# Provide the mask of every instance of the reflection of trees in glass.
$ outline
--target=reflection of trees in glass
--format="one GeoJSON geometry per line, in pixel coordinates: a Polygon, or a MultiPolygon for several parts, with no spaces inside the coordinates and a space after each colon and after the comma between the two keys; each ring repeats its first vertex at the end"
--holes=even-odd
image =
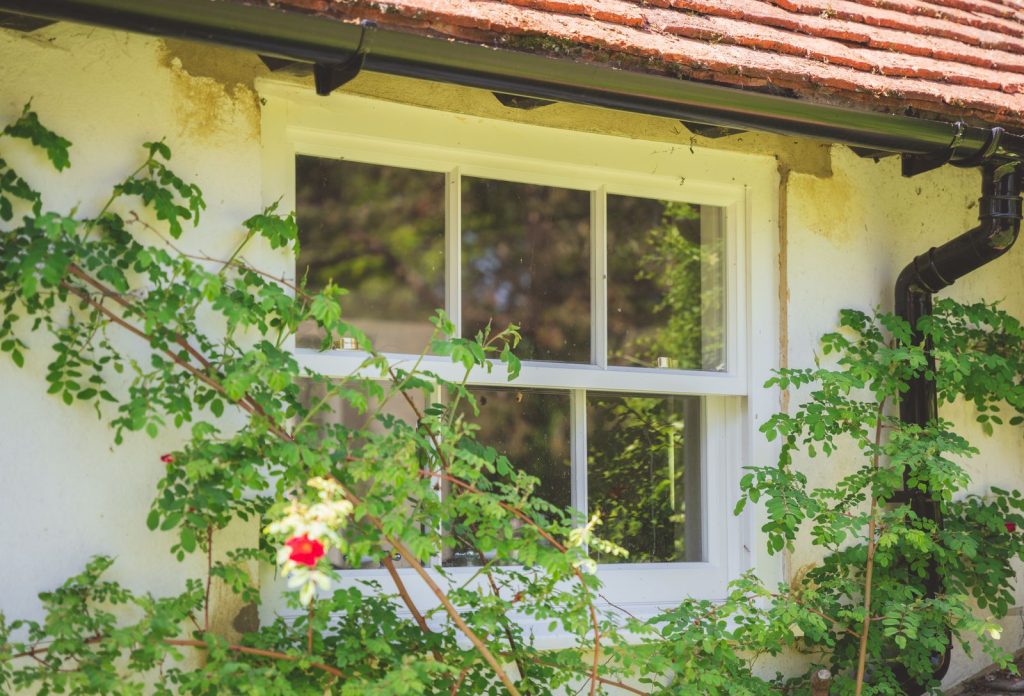
{"type": "MultiPolygon", "coordinates": [[[[301,156],[297,158],[297,202],[302,238],[299,273],[308,268],[311,287],[322,287],[330,279],[352,291],[343,303],[347,315],[363,327],[391,325],[390,334],[372,336],[380,349],[419,353],[426,341],[413,329],[444,304],[444,175],[435,173],[301,156]]],[[[461,194],[463,299],[463,333],[470,334],[487,324],[521,323],[523,340],[516,353],[523,359],[590,362],[590,194],[583,191],[464,177],[461,194]]],[[[608,200],[608,357],[610,365],[720,369],[722,333],[721,236],[715,226],[719,210],[676,202],[612,195],[608,200]]],[[[588,508],[603,515],[602,535],[630,550],[630,562],[700,560],[700,399],[588,394],[588,508]]],[[[563,508],[571,503],[569,392],[503,389],[473,389],[481,398],[480,441],[503,452],[517,469],[542,480],[536,495],[563,508]]],[[[456,546],[447,564],[477,563],[456,546]]],[[[304,345],[319,345],[315,336],[304,345]]]]}
{"type": "MultiPolygon", "coordinates": [[[[350,292],[343,304],[348,319],[370,333],[378,350],[419,353],[430,334],[428,319],[437,307],[444,307],[445,182],[444,174],[304,156],[296,157],[296,203],[301,242],[297,270],[300,276],[307,272],[311,289],[322,289],[330,279],[350,292]]],[[[319,346],[318,338],[299,335],[299,345],[319,346]]]]}
{"type": "MultiPolygon", "coordinates": [[[[609,275],[609,363],[613,365],[702,369],[719,367],[723,333],[721,325],[720,232],[700,216],[718,214],[717,210],[682,203],[622,196],[608,196],[609,275]]],[[[700,399],[696,397],[634,397],[588,394],[588,504],[590,511],[602,513],[602,536],[630,550],[629,562],[695,561],[701,559],[700,458],[700,399]]],[[[621,562],[610,556],[601,562],[621,562]]]]}
{"type": "MultiPolygon", "coordinates": [[[[474,416],[471,408],[463,403],[459,408],[461,415],[478,426],[477,440],[504,454],[515,469],[540,480],[534,496],[563,509],[571,505],[571,429],[569,393],[565,391],[527,390],[508,388],[487,388],[471,387],[470,391],[476,400],[480,415],[474,416]]],[[[453,547],[446,555],[444,566],[475,565],[479,563],[477,555],[455,539],[453,547]]],[[[453,536],[459,537],[459,524],[453,530],[453,536]]]]}
{"type": "Polygon", "coordinates": [[[692,561],[701,559],[699,462],[700,442],[700,397],[639,397],[590,393],[588,398],[588,504],[591,513],[600,512],[602,519],[600,535],[630,551],[628,560],[610,556],[597,558],[602,563],[692,561]]]}
{"type": "Polygon", "coordinates": [[[522,359],[590,363],[590,194],[586,191],[463,177],[462,206],[463,333],[471,336],[490,321],[496,326],[518,324],[522,340],[515,353],[522,359]]]}
{"type": "Polygon", "coordinates": [[[609,364],[696,369],[719,369],[723,335],[721,323],[720,232],[707,232],[713,225],[702,224],[701,217],[718,213],[716,209],[682,203],[613,195],[608,197],[609,278],[608,287],[609,325],[609,364]]]}

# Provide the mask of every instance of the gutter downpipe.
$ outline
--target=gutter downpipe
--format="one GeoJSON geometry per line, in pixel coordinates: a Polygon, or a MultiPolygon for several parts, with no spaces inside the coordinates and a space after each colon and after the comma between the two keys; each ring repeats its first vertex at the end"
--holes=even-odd
{"type": "MultiPolygon", "coordinates": [[[[915,257],[899,274],[895,287],[895,313],[907,321],[913,329],[913,342],[917,344],[924,340],[928,371],[934,374],[935,364],[931,342],[916,328],[920,319],[931,314],[933,294],[953,284],[956,280],[1005,254],[1018,238],[1022,218],[1021,179],[1021,162],[995,159],[982,165],[982,193],[979,203],[979,225],[944,244],[915,257]]],[[[899,405],[900,421],[925,427],[938,417],[936,384],[922,375],[912,380],[899,405]]],[[[890,502],[909,503],[912,513],[933,520],[939,529],[944,528],[940,504],[930,493],[907,485],[907,473],[904,473],[904,488],[890,502]]],[[[945,653],[932,655],[933,678],[941,680],[949,668],[952,645],[952,634],[947,629],[947,644],[945,653]]],[[[944,592],[944,584],[934,561],[928,564],[925,586],[926,597],[932,598],[944,592]]],[[[926,687],[904,674],[901,679],[902,686],[909,696],[924,694],[926,687]]],[[[994,129],[993,138],[999,138],[999,129],[994,129]]]]}
{"type": "MultiPolygon", "coordinates": [[[[932,294],[1007,252],[1018,236],[1021,219],[1021,166],[1024,159],[1024,136],[1007,133],[1003,129],[862,111],[646,73],[627,71],[477,44],[440,39],[324,17],[242,4],[236,0],[0,0],[0,10],[43,19],[83,23],[159,36],[206,42],[254,51],[267,56],[314,64],[318,92],[327,93],[361,69],[524,96],[673,118],[702,124],[817,139],[870,151],[903,155],[903,175],[911,176],[945,164],[966,167],[984,166],[979,226],[915,258],[901,273],[896,284],[896,312],[915,328],[915,341],[922,340],[916,321],[932,312],[932,294]]],[[[919,377],[899,404],[903,421],[924,426],[937,415],[935,383],[919,377]]],[[[913,510],[942,523],[938,503],[924,491],[904,490],[899,500],[909,501],[913,510]]],[[[933,564],[925,584],[930,597],[942,592],[942,580],[933,564]]],[[[940,680],[948,670],[950,646],[944,655],[935,655],[935,677],[940,680]]],[[[915,696],[924,688],[905,679],[904,687],[915,696]]]]}

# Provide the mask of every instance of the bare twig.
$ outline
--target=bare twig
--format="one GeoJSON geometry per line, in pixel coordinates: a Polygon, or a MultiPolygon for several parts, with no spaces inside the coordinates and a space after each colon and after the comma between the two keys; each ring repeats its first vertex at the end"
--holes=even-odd
{"type": "MultiPolygon", "coordinates": [[[[228,645],[227,650],[251,655],[286,661],[298,661],[306,658],[303,656],[291,655],[279,652],[237,645],[228,645]]],[[[207,644],[200,640],[180,639],[166,639],[162,642],[168,645],[186,647],[193,647],[203,649],[207,649],[207,644]]],[[[332,666],[318,662],[308,662],[309,666],[318,670],[326,672],[337,678],[341,678],[345,676],[342,671],[332,666]]]]}
{"type": "MultiPolygon", "coordinates": [[[[876,522],[877,500],[872,483],[870,510],[868,526],[868,541],[864,585],[864,616],[860,636],[855,684],[855,696],[861,696],[863,690],[869,631],[871,620],[871,603],[874,559],[876,548],[876,522]]],[[[871,465],[876,473],[879,467],[881,435],[882,431],[882,416],[886,400],[883,398],[878,407],[876,419],[875,446],[871,465]]]]}
{"type": "MultiPolygon", "coordinates": [[[[545,540],[560,552],[565,553],[569,550],[520,509],[505,502],[498,500],[498,505],[535,529],[545,540]]],[[[593,629],[594,641],[594,659],[591,672],[592,685],[591,696],[596,693],[597,675],[600,656],[600,629],[596,610],[592,602],[587,602],[593,629]]],[[[419,475],[426,477],[436,477],[458,486],[464,490],[479,495],[485,495],[478,488],[447,473],[423,469],[419,475]]],[[[590,592],[579,569],[574,567],[573,572],[589,596],[590,592]]]]}
{"type": "Polygon", "coordinates": [[[312,655],[313,653],[313,628],[315,612],[315,597],[310,600],[308,612],[307,631],[307,654],[312,655]]]}
{"type": "MultiPolygon", "coordinates": [[[[493,654],[465,621],[457,609],[445,593],[408,548],[399,540],[385,534],[385,538],[397,552],[401,553],[406,560],[441,603],[445,610],[459,629],[470,641],[479,653],[489,665],[512,696],[521,696],[521,694],[493,654]]],[[[353,505],[358,506],[362,504],[361,500],[342,485],[342,490],[348,499],[353,505]]],[[[366,517],[374,527],[383,533],[383,525],[380,519],[372,516],[366,517]]]]}
{"type": "Polygon", "coordinates": [[[210,627],[209,617],[210,599],[212,583],[212,558],[213,552],[212,547],[213,529],[212,525],[208,525],[206,538],[207,548],[207,574],[205,587],[204,606],[204,631],[208,632],[210,627]]]}

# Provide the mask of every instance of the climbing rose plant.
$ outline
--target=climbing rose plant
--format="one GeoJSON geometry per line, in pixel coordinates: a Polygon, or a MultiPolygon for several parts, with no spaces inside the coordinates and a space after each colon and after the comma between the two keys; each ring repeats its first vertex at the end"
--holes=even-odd
{"type": "MultiPolygon", "coordinates": [[[[448,357],[466,371],[462,381],[446,380],[415,363],[391,365],[342,314],[342,290],[331,283],[319,293],[250,265],[244,252],[258,247],[294,254],[299,243],[294,217],[272,206],[242,223],[235,250],[222,260],[190,252],[181,240],[206,207],[201,192],[169,169],[170,147],[155,141],[94,217],[48,210],[39,191],[0,158],[0,348],[21,368],[33,333],[47,333],[53,343],[46,376],[50,392],[68,404],[89,403],[112,427],[114,441],[174,430],[183,446],[152,458],[163,474],[146,523],[176,539],[170,551],[180,559],[196,553],[206,560],[206,576],[184,581],[181,594],[160,599],[104,579],[112,559],[97,557],[60,587],[39,595],[46,616],[41,622],[0,619],[0,690],[48,693],[500,694],[599,693],[670,694],[805,694],[818,667],[831,667],[834,693],[897,693],[906,674],[928,683],[928,659],[953,639],[975,637],[1003,664],[1007,657],[992,640],[1013,601],[1014,559],[1024,557],[1022,495],[997,489],[985,497],[961,495],[969,480],[961,461],[977,451],[945,421],[907,427],[890,414],[907,381],[928,367],[906,324],[891,315],[843,312],[840,330],[822,339],[829,366],[780,371],[769,385],[796,390],[805,401],[791,413],[775,414],[762,430],[782,443],[778,463],[756,463],[742,480],[744,501],[763,505],[769,552],[792,548],[803,529],[825,558],[780,587],[767,588],[751,574],[738,579],[720,602],[690,599],[650,619],[635,618],[604,600],[589,552],[623,553],[599,537],[599,522],[553,506],[533,495],[539,483],[475,437],[475,399],[465,385],[472,371],[504,369],[512,380],[518,373],[515,326],[458,339],[443,312],[433,318],[435,333],[425,351],[448,357]],[[250,604],[261,598],[249,570],[253,561],[275,565],[290,587],[284,594],[299,618],[279,618],[230,642],[210,620],[211,589],[216,581],[250,604]],[[326,349],[346,337],[368,356],[357,372],[337,380],[300,367],[287,345],[302,323],[316,325],[326,349]],[[862,456],[827,487],[810,488],[794,457],[834,459],[840,451],[862,456]],[[942,528],[891,501],[905,479],[931,492],[946,519],[942,528]],[[212,553],[229,523],[257,519],[263,532],[260,546],[212,553]],[[480,558],[470,582],[460,581],[432,561],[456,543],[480,558]],[[806,672],[770,676],[756,670],[759,658],[786,650],[805,653],[806,672]],[[368,562],[385,568],[390,582],[343,583],[347,570],[368,562]],[[938,563],[946,591],[932,599],[923,590],[928,558],[938,563]],[[540,650],[530,625],[563,635],[562,650],[540,650]],[[330,416],[343,404],[362,415],[363,426],[349,428],[330,416]],[[411,423],[393,418],[385,408],[398,399],[416,414],[411,423]],[[417,604],[407,587],[422,582],[433,600],[417,604]]],[[[994,306],[946,303],[920,328],[934,342],[940,397],[973,401],[983,426],[1020,425],[1024,404],[1021,324],[994,306]]],[[[0,138],[28,140],[60,171],[70,166],[70,142],[48,130],[28,107],[0,138]]]]}

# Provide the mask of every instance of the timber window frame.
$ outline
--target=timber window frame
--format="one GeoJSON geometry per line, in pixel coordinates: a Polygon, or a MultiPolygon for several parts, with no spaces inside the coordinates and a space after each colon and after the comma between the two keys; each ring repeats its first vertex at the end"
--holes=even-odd
{"type": "MultiPolygon", "coordinates": [[[[702,444],[701,463],[703,559],[698,562],[613,564],[598,567],[607,598],[637,614],[649,614],[689,596],[713,599],[724,597],[727,582],[758,563],[752,550],[754,515],[732,516],[743,466],[766,453],[754,426],[758,414],[773,411],[773,395],[759,388],[777,361],[775,345],[777,328],[775,199],[778,179],[771,158],[486,119],[338,93],[322,99],[303,86],[275,80],[261,80],[264,199],[294,210],[295,156],[304,155],[446,173],[446,305],[457,327],[460,323],[461,291],[459,224],[460,177],[469,176],[591,191],[591,268],[592,364],[525,362],[515,387],[569,390],[574,413],[586,408],[585,390],[643,395],[701,395],[702,444]],[[609,194],[674,200],[720,208],[726,253],[724,268],[725,369],[717,371],[608,367],[604,324],[607,275],[605,200],[609,194]]],[[[363,356],[346,351],[294,349],[301,364],[326,375],[346,375],[360,363],[363,356]]],[[[586,468],[573,469],[573,504],[586,509],[586,468]]],[[[585,420],[574,415],[574,460],[586,460],[585,420]]],[[[446,358],[426,357],[425,366],[446,377],[457,377],[458,368],[446,358]]],[[[482,387],[507,385],[503,372],[473,374],[471,384],[482,387]]],[[[386,579],[386,571],[346,571],[346,580],[386,579]]],[[[447,568],[455,576],[473,569],[447,568]]],[[[414,600],[434,603],[425,592],[414,600]]],[[[417,582],[411,581],[410,591],[417,596],[417,582]]],[[[398,362],[410,356],[393,355],[398,362]]]]}

